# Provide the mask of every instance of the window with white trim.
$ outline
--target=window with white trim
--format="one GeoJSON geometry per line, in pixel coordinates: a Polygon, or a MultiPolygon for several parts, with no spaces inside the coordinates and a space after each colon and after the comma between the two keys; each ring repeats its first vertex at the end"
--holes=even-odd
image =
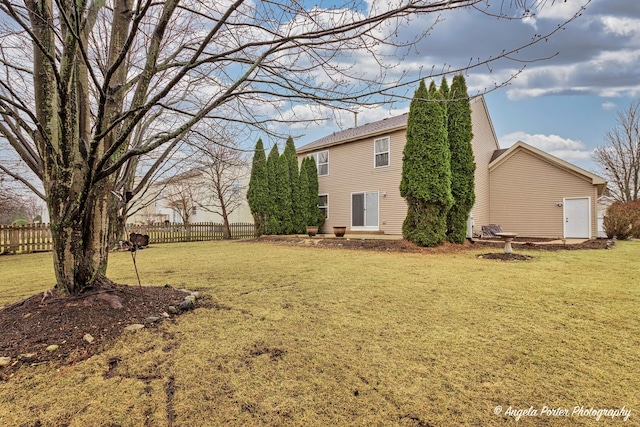
{"type": "Polygon", "coordinates": [[[374,139],[374,168],[389,166],[390,162],[390,137],[383,137],[385,138],[374,139]]]}
{"type": "Polygon", "coordinates": [[[324,218],[328,220],[328,205],[329,207],[328,200],[328,195],[326,194],[322,194],[318,196],[318,207],[324,214],[324,218]]]}
{"type": "Polygon", "coordinates": [[[309,156],[315,159],[318,175],[319,176],[325,176],[329,174],[329,159],[328,150],[322,151],[310,154],[309,156]]]}

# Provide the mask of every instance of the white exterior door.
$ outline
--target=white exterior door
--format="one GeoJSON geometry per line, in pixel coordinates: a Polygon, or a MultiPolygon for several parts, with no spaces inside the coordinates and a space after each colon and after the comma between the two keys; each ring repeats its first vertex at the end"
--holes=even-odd
{"type": "Polygon", "coordinates": [[[379,213],[378,192],[365,192],[361,193],[353,193],[351,206],[352,213],[351,230],[373,230],[377,231],[379,228],[378,217],[379,219],[379,213]]]}
{"type": "Polygon", "coordinates": [[[591,238],[590,202],[590,198],[586,198],[576,198],[564,199],[564,238],[591,238]]]}

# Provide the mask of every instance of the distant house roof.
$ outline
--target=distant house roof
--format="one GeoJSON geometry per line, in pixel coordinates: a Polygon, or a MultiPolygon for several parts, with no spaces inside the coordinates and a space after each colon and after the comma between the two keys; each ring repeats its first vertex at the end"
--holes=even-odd
{"type": "Polygon", "coordinates": [[[203,167],[196,167],[187,170],[183,172],[176,173],[164,179],[157,181],[156,184],[162,185],[173,184],[191,179],[197,177],[201,176],[205,168],[203,167]]]}
{"type": "Polygon", "coordinates": [[[598,187],[598,195],[602,195],[606,188],[607,182],[601,177],[543,151],[521,141],[519,141],[507,149],[495,150],[488,166],[490,171],[504,162],[519,150],[524,150],[554,165],[572,173],[583,177],[598,187]]]}

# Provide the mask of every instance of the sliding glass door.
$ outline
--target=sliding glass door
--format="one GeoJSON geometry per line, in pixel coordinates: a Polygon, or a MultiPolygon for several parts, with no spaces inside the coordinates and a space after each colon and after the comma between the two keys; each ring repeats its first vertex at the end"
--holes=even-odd
{"type": "Polygon", "coordinates": [[[361,193],[352,193],[352,199],[351,203],[352,209],[352,220],[351,229],[356,230],[379,230],[379,205],[378,201],[379,197],[379,192],[363,192],[361,193]]]}

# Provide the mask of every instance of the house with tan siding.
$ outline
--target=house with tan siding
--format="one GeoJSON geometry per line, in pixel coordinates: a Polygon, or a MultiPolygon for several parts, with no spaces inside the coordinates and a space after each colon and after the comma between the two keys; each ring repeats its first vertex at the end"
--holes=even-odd
{"type": "Polygon", "coordinates": [[[489,198],[491,223],[500,224],[504,230],[513,230],[523,236],[555,238],[594,238],[598,236],[598,199],[603,193],[607,183],[602,178],[531,146],[519,141],[507,150],[502,150],[488,165],[490,179],[489,198]]]}
{"type": "MultiPolygon", "coordinates": [[[[480,235],[483,225],[498,224],[506,231],[511,231],[527,237],[597,237],[597,199],[604,191],[606,183],[603,179],[540,150],[520,142],[508,149],[500,149],[485,100],[481,95],[471,101],[473,135],[472,146],[476,165],[475,178],[476,201],[469,222],[469,235],[480,235]]],[[[348,233],[361,232],[392,234],[402,234],[402,226],[407,210],[405,200],[400,196],[399,185],[401,180],[403,151],[405,143],[408,113],[331,134],[299,148],[297,152],[300,161],[305,156],[314,156],[318,167],[319,193],[319,207],[327,214],[323,232],[330,232],[334,226],[345,226],[348,233]]]]}

